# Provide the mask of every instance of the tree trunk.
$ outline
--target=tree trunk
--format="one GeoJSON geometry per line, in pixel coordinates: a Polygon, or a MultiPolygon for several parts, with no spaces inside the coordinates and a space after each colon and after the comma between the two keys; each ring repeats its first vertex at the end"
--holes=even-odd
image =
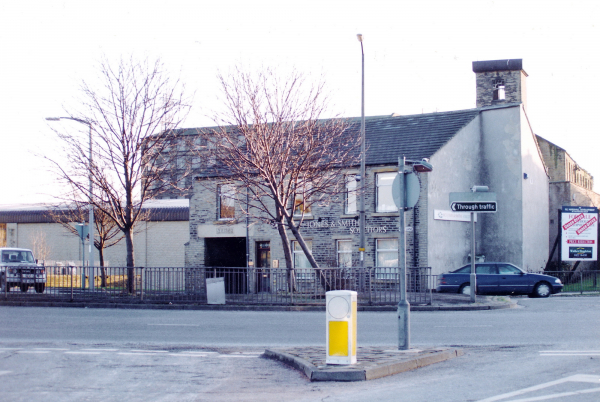
{"type": "Polygon", "coordinates": [[[312,268],[314,268],[315,272],[319,279],[320,283],[326,292],[332,290],[332,287],[330,281],[328,281],[323,271],[319,269],[319,265],[314,258],[311,250],[309,250],[304,239],[295,224],[293,217],[287,217],[287,223],[294,236],[300,245],[312,268]]]}
{"type": "Polygon", "coordinates": [[[280,221],[276,222],[278,231],[281,239],[286,263],[286,268],[288,285],[288,289],[291,293],[296,290],[296,283],[293,268],[292,256],[290,243],[285,227],[283,223],[283,218],[280,218],[280,221]]]}
{"type": "Polygon", "coordinates": [[[106,286],[107,281],[106,270],[104,262],[104,255],[103,253],[104,247],[100,246],[99,248],[98,246],[99,258],[99,262],[101,270],[101,287],[105,288],[106,286]]]}
{"type": "Polygon", "coordinates": [[[127,256],[127,287],[128,293],[134,294],[135,290],[134,281],[135,283],[134,255],[133,236],[131,228],[127,228],[125,231],[126,248],[127,256]]]}

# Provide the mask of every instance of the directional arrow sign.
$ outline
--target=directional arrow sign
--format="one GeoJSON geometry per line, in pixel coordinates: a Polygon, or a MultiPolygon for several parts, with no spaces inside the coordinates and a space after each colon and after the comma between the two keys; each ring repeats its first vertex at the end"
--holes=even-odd
{"type": "Polygon", "coordinates": [[[465,192],[463,193],[450,193],[450,206],[453,212],[468,212],[489,213],[497,212],[496,193],[488,192],[465,192]]]}
{"type": "Polygon", "coordinates": [[[497,206],[496,202],[452,202],[451,207],[452,211],[459,212],[496,212],[496,208],[497,206]]]}

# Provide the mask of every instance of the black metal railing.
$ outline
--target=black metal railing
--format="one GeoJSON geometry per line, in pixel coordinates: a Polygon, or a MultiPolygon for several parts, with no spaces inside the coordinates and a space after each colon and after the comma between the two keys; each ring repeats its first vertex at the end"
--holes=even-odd
{"type": "Polygon", "coordinates": [[[600,271],[545,271],[539,273],[559,278],[564,286],[562,292],[565,293],[571,293],[576,292],[580,293],[589,292],[600,292],[600,271]]]}
{"type": "MultiPolygon", "coordinates": [[[[365,305],[393,305],[399,302],[399,276],[397,267],[294,269],[277,268],[181,267],[134,268],[120,267],[95,267],[92,273],[88,267],[45,266],[45,282],[43,289],[31,287],[24,288],[15,282],[7,286],[4,278],[8,269],[20,271],[28,268],[0,267],[0,282],[1,298],[13,300],[49,300],[90,301],[102,303],[207,303],[207,278],[223,278],[226,304],[300,305],[324,305],[325,293],[331,290],[352,290],[358,293],[359,303],[365,305]]],[[[407,299],[412,304],[431,304],[432,290],[435,286],[435,280],[429,267],[407,269],[407,299]]]]}

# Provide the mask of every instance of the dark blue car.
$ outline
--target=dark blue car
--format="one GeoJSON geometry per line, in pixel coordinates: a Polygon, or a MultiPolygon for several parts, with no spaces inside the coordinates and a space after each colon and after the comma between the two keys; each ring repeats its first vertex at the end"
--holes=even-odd
{"type": "MultiPolygon", "coordinates": [[[[546,297],[561,291],[563,287],[560,279],[547,275],[527,273],[510,263],[488,262],[476,264],[476,282],[477,286],[476,293],[481,294],[499,295],[522,294],[529,295],[533,297],[546,297]]],[[[449,273],[439,275],[436,291],[466,294],[470,295],[470,281],[471,265],[469,264],[449,273]]]]}

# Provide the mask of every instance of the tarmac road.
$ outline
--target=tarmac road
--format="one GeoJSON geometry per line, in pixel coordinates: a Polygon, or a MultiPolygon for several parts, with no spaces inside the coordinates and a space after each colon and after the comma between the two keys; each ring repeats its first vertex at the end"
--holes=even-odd
{"type": "MultiPolygon", "coordinates": [[[[596,401],[600,398],[600,357],[600,298],[553,297],[549,299],[518,298],[521,309],[460,312],[416,312],[411,315],[412,347],[459,346],[466,350],[465,356],[403,374],[361,383],[309,383],[301,373],[259,356],[265,347],[319,345],[324,342],[325,319],[323,312],[253,312],[134,310],[0,307],[0,377],[2,400],[17,401],[37,398],[50,401],[111,400],[158,400],[171,401],[194,400],[341,401],[388,400],[431,401],[526,400],[596,401]]],[[[395,347],[397,321],[394,313],[360,312],[359,317],[359,344],[395,347]]]]}

